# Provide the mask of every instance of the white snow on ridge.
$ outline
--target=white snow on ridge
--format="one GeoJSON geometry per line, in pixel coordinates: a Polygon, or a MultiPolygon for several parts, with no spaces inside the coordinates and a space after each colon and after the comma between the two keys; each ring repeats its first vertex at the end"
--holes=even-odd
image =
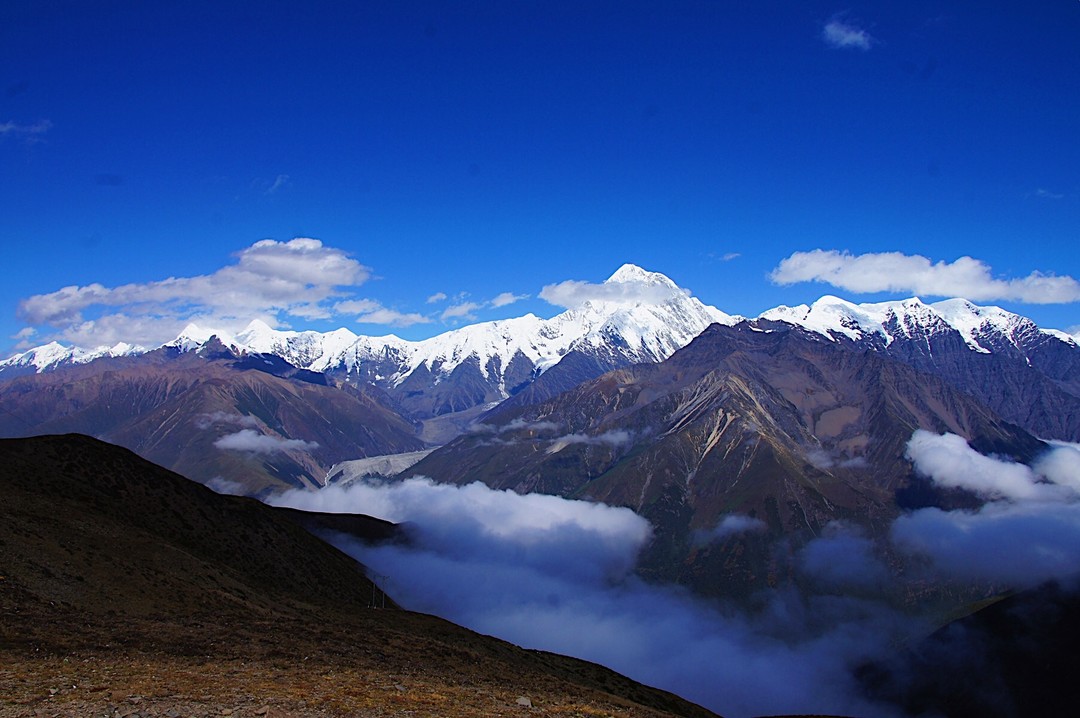
{"type": "Polygon", "coordinates": [[[832,296],[824,296],[811,306],[803,305],[793,307],[781,306],[763,313],[757,318],[789,323],[835,340],[836,336],[843,335],[855,340],[866,339],[878,334],[886,346],[899,337],[924,337],[951,329],[958,332],[970,349],[980,353],[992,353],[993,347],[990,338],[1004,339],[1023,352],[1023,337],[1037,332],[1079,347],[1076,339],[1061,331],[1041,329],[1028,319],[994,306],[980,307],[960,297],[927,304],[916,297],[900,301],[857,304],[832,296]]]}
{"type": "Polygon", "coordinates": [[[105,346],[90,350],[74,347],[66,347],[54,341],[13,356],[1,362],[0,367],[33,367],[38,374],[64,363],[79,364],[87,363],[102,357],[116,357],[137,355],[147,352],[145,348],[121,342],[111,347],[105,346]]]}
{"type": "MultiPolygon", "coordinates": [[[[359,336],[345,328],[329,332],[275,330],[257,318],[236,334],[190,324],[166,346],[185,351],[198,350],[213,336],[235,351],[278,355],[297,367],[323,372],[338,369],[354,372],[360,365],[377,363],[384,375],[377,378],[396,386],[422,366],[440,378],[467,361],[476,361],[484,377],[501,383],[510,361],[519,353],[541,371],[559,362],[569,351],[578,350],[617,354],[633,362],[660,362],[688,343],[712,323],[733,324],[740,319],[700,302],[664,275],[626,263],[603,283],[612,290],[599,292],[603,299],[593,299],[546,320],[531,314],[516,318],[471,324],[421,341],[407,341],[392,335],[380,337],[359,336]]],[[[69,361],[89,361],[90,353],[53,343],[2,362],[0,366],[31,362],[39,372],[69,361]]]]}
{"type": "MultiPolygon", "coordinates": [[[[378,365],[378,381],[398,385],[423,366],[439,380],[466,361],[475,361],[484,377],[502,384],[509,364],[518,353],[530,361],[538,372],[545,371],[575,349],[602,354],[615,354],[633,362],[659,362],[687,344],[712,323],[731,325],[743,320],[702,303],[664,275],[626,263],[601,285],[591,285],[593,298],[546,320],[529,313],[521,317],[472,324],[420,341],[408,341],[391,334],[379,337],[358,335],[344,328],[328,332],[275,330],[257,318],[236,334],[191,324],[164,346],[186,351],[200,350],[213,335],[233,351],[277,355],[298,367],[320,372],[343,370],[353,374],[363,366],[378,365]]],[[[857,304],[827,294],[810,305],[780,306],[762,313],[758,319],[787,322],[834,340],[843,335],[855,341],[868,339],[886,346],[901,337],[926,339],[936,333],[955,329],[974,352],[989,353],[1004,340],[1021,349],[1038,333],[1080,347],[1078,337],[1060,331],[1039,329],[1032,321],[997,307],[980,307],[960,298],[926,304],[916,297],[900,301],[857,304]]],[[[1,361],[0,368],[21,367],[43,372],[66,363],[84,363],[100,357],[142,354],[148,349],[122,344],[90,351],[53,342],[1,361]]]]}

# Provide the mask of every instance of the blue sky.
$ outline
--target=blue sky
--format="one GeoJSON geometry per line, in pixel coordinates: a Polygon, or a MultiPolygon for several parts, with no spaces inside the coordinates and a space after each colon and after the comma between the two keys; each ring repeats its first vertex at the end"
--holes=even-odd
{"type": "Polygon", "coordinates": [[[533,2],[68,2],[9,0],[0,6],[0,234],[4,269],[0,292],[0,356],[53,339],[87,345],[163,337],[185,319],[231,321],[258,316],[281,326],[422,338],[470,321],[562,311],[538,297],[544,286],[568,280],[601,281],[626,261],[663,272],[707,303],[745,316],[834,293],[854,301],[961,295],[1028,315],[1044,326],[1065,329],[1079,326],[1080,138],[1080,1],[1045,0],[1037,4],[954,2],[533,2]]]}

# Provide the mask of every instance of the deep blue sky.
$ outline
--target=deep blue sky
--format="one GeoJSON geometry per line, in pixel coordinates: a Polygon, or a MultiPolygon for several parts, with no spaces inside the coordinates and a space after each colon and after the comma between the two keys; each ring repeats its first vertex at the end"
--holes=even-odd
{"type": "MultiPolygon", "coordinates": [[[[214,274],[258,240],[315,237],[371,269],[371,278],[341,295],[430,322],[404,327],[355,322],[356,311],[307,320],[276,306],[262,313],[294,328],[346,326],[359,333],[425,337],[459,324],[460,318],[439,319],[446,307],[472,301],[477,319],[561,311],[536,297],[544,285],[571,279],[601,281],[625,261],[660,271],[726,312],[750,314],[832,293],[858,302],[912,296],[917,288],[860,294],[817,281],[777,285],[768,274],[795,251],[897,252],[949,263],[966,254],[982,262],[994,279],[1021,279],[1035,272],[1080,276],[1080,1],[1044,0],[1034,4],[971,2],[594,2],[522,1],[460,2],[61,2],[9,0],[0,5],[0,231],[4,270],[0,298],[0,355],[56,337],[71,338],[78,319],[19,315],[19,301],[70,286],[137,284],[214,274]],[[530,298],[495,308],[488,302],[505,291],[530,298]]],[[[1014,297],[981,297],[1058,329],[1080,326],[1079,294],[1053,304],[1022,303],[1014,297]]],[[[175,303],[167,312],[149,301],[82,308],[81,321],[117,311],[180,320],[175,303]]]]}

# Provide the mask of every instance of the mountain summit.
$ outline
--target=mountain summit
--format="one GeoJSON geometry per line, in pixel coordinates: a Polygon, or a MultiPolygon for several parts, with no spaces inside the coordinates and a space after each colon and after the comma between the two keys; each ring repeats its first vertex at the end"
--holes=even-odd
{"type": "MultiPolygon", "coordinates": [[[[468,325],[421,341],[407,341],[390,334],[382,337],[359,336],[344,328],[329,332],[276,330],[258,319],[236,334],[190,325],[165,347],[183,352],[200,350],[213,336],[236,354],[274,355],[301,369],[328,374],[337,380],[355,384],[372,384],[388,392],[410,415],[422,419],[455,412],[504,400],[571,355],[580,364],[583,358],[597,367],[589,376],[632,363],[661,361],[686,344],[712,323],[732,324],[736,319],[696,299],[666,276],[626,263],[601,285],[588,285],[571,308],[547,320],[532,315],[468,325]]],[[[144,349],[130,346],[92,352],[49,345],[0,362],[0,376],[53,370],[64,365],[86,363],[98,357],[146,353],[144,349]]],[[[584,284],[564,282],[579,290],[584,284]]]]}
{"type": "Polygon", "coordinates": [[[772,322],[781,322],[836,341],[851,341],[861,348],[883,353],[927,373],[934,374],[978,399],[1006,419],[1044,438],[1080,442],[1080,343],[1068,333],[1040,328],[1029,319],[994,306],[982,307],[960,298],[927,304],[916,298],[878,303],[856,304],[826,295],[810,306],[778,307],[761,314],[755,322],[759,328],[768,328],[772,322]]]}

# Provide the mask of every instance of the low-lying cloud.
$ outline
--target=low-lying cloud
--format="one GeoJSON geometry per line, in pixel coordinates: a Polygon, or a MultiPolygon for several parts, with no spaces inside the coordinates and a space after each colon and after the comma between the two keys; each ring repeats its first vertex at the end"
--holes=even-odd
{"type": "Polygon", "coordinates": [[[544,420],[531,422],[521,418],[517,418],[504,425],[498,425],[479,423],[470,425],[467,429],[469,433],[482,434],[503,434],[508,432],[523,431],[538,433],[548,433],[557,431],[562,428],[560,424],[544,420]]]}
{"type": "Polygon", "coordinates": [[[216,411],[200,415],[195,418],[195,424],[197,428],[205,430],[213,426],[222,425],[222,424],[252,429],[257,429],[260,425],[259,419],[251,415],[234,413],[235,412],[216,411]]]}
{"type": "Polygon", "coordinates": [[[944,488],[961,488],[991,500],[978,509],[946,511],[938,508],[922,509],[898,518],[891,529],[892,542],[902,550],[928,557],[936,568],[947,576],[1023,588],[1080,571],[1080,450],[1075,444],[1057,443],[1031,466],[980,455],[960,437],[948,433],[940,436],[924,431],[915,431],[906,451],[916,470],[944,488]]]}
{"type": "MultiPolygon", "coordinates": [[[[794,592],[778,593],[760,616],[739,615],[699,601],[677,587],[648,585],[631,573],[637,554],[650,541],[650,525],[630,510],[542,495],[524,495],[490,489],[478,483],[463,487],[439,485],[423,478],[397,483],[366,482],[316,491],[290,491],[272,501],[306,510],[366,513],[408,525],[414,539],[412,546],[391,545],[369,546],[338,536],[332,540],[378,574],[389,577],[384,588],[407,608],[437,614],[470,628],[526,646],[568,654],[599,662],[638,680],[670,690],[731,717],[815,711],[868,716],[890,716],[888,709],[858,699],[849,667],[884,649],[889,639],[908,627],[892,613],[866,601],[852,601],[836,595],[807,597],[794,592]]],[[[758,528],[752,519],[732,517],[727,526],[752,531],[758,528]]]]}
{"type": "Polygon", "coordinates": [[[547,454],[554,454],[572,445],[578,444],[591,445],[606,445],[615,448],[622,448],[632,443],[633,435],[630,431],[620,429],[607,431],[596,435],[591,435],[580,433],[569,434],[555,438],[547,450],[547,454]]]}
{"type": "Polygon", "coordinates": [[[720,541],[738,534],[747,533],[764,532],[767,528],[767,524],[762,520],[742,514],[725,514],[712,529],[699,531],[694,536],[695,544],[701,546],[711,542],[720,541]]]}
{"type": "Polygon", "coordinates": [[[780,262],[770,275],[773,282],[783,285],[814,281],[822,282],[855,293],[900,292],[939,297],[963,297],[973,301],[1006,300],[1035,304],[1069,303],[1080,301],[1080,282],[1070,276],[1035,271],[1025,277],[1010,279],[995,277],[990,266],[972,257],[961,257],[952,262],[936,261],[920,255],[906,255],[899,252],[868,253],[859,255],[833,250],[816,250],[794,253],[780,262]]]}
{"type": "Polygon", "coordinates": [[[468,562],[483,554],[483,562],[493,570],[504,561],[511,572],[545,570],[573,576],[578,580],[606,581],[623,578],[635,565],[637,554],[651,535],[650,524],[631,510],[585,501],[573,501],[542,494],[521,495],[509,490],[493,490],[478,482],[463,487],[437,484],[426,478],[414,478],[392,484],[368,480],[341,486],[331,486],[317,492],[289,491],[271,502],[305,510],[325,512],[364,513],[395,522],[413,524],[422,545],[438,547],[438,552],[451,563],[468,562]]]}
{"type": "Polygon", "coordinates": [[[216,440],[214,446],[223,450],[239,451],[257,454],[270,454],[288,451],[311,451],[318,448],[318,443],[295,439],[289,439],[262,434],[253,429],[243,429],[238,432],[226,435],[216,440]]]}
{"type": "MultiPolygon", "coordinates": [[[[898,711],[865,698],[852,674],[856,666],[893,654],[896,644],[929,632],[931,625],[892,607],[887,598],[899,593],[884,556],[912,556],[909,569],[928,564],[935,578],[973,581],[1002,588],[1024,586],[1080,570],[1080,511],[1072,482],[1077,479],[1077,445],[1058,445],[1030,467],[979,455],[956,438],[916,432],[907,449],[916,469],[941,486],[960,487],[994,498],[977,511],[918,510],[899,517],[886,537],[875,540],[850,524],[832,523],[819,537],[793,551],[798,584],[761,595],[754,612],[699,599],[677,586],[646,584],[633,572],[636,557],[650,542],[650,525],[628,509],[553,497],[492,490],[478,483],[463,487],[436,484],[424,478],[397,483],[367,482],[282,494],[273,502],[314,511],[367,513],[407,525],[413,540],[410,545],[365,545],[339,535],[330,539],[387,580],[384,588],[407,608],[437,614],[471,628],[524,646],[563,653],[598,662],[642,682],[673,691],[729,717],[809,713],[893,717],[898,711]]],[[[721,518],[709,540],[721,541],[766,531],[763,522],[743,514],[721,518]]]]}

